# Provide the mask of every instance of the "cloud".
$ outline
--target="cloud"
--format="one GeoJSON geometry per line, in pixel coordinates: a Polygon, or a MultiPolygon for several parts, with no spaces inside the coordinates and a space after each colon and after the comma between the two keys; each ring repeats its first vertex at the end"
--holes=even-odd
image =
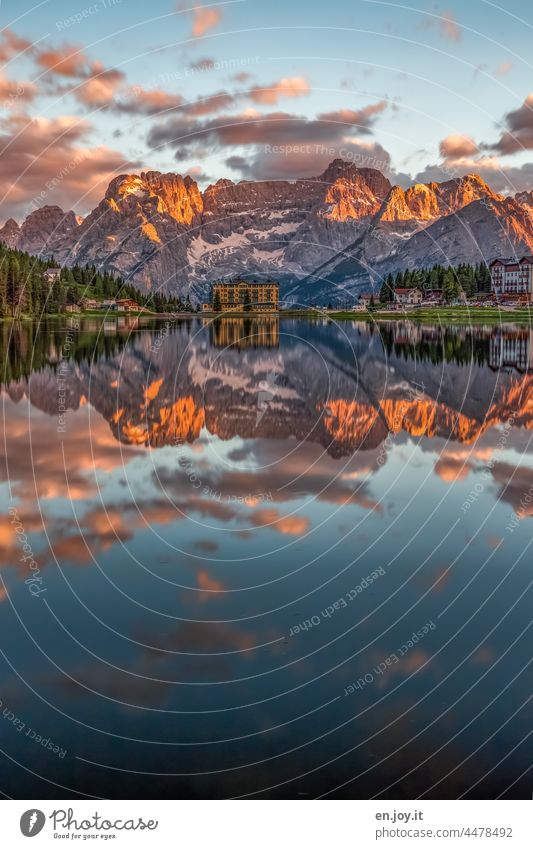
{"type": "Polygon", "coordinates": [[[451,134],[440,142],[440,153],[443,158],[448,159],[456,159],[474,155],[478,153],[479,149],[476,143],[470,136],[457,134],[451,134]]]}
{"type": "Polygon", "coordinates": [[[500,485],[499,499],[510,504],[521,519],[533,517],[533,506],[532,487],[533,471],[531,467],[521,466],[514,466],[508,463],[503,462],[495,464],[492,470],[493,478],[496,483],[500,485]]]}
{"type": "Polygon", "coordinates": [[[485,145],[486,148],[496,150],[503,155],[508,155],[526,149],[533,149],[533,92],[526,97],[526,98],[521,106],[517,109],[506,114],[504,120],[505,129],[497,143],[485,145]]]}
{"type": "Polygon", "coordinates": [[[196,576],[198,589],[197,598],[201,603],[209,602],[216,596],[218,596],[225,592],[225,587],[223,583],[210,575],[208,571],[204,569],[199,569],[196,576]]]}
{"type": "Polygon", "coordinates": [[[496,76],[502,76],[508,74],[512,69],[514,67],[512,62],[511,61],[500,63],[497,67],[494,72],[496,76]]]}
{"type": "Polygon", "coordinates": [[[229,80],[239,83],[244,83],[251,79],[254,76],[250,73],[245,71],[240,71],[231,76],[229,80]]]}
{"type": "Polygon", "coordinates": [[[256,103],[271,105],[275,105],[281,97],[285,97],[290,98],[301,97],[309,94],[311,90],[309,83],[304,77],[292,77],[290,78],[285,78],[273,83],[269,86],[257,86],[249,90],[249,96],[252,101],[256,103]]]}
{"type": "Polygon", "coordinates": [[[18,81],[6,79],[0,71],[0,108],[7,109],[14,108],[18,105],[31,102],[37,94],[37,89],[34,84],[26,81],[18,81]]]}
{"type": "Polygon", "coordinates": [[[11,401],[5,393],[3,400],[6,407],[5,442],[0,449],[0,482],[10,480],[14,495],[28,504],[28,515],[23,516],[26,529],[42,530],[42,520],[36,508],[37,499],[64,498],[70,501],[88,499],[98,494],[95,473],[109,473],[124,466],[130,458],[138,455],[139,449],[122,447],[114,438],[106,420],[91,415],[89,405],[79,406],[79,398],[72,396],[69,402],[72,408],[69,413],[71,424],[66,433],[54,440],[50,435],[50,416],[56,412],[50,401],[55,403],[52,388],[57,377],[51,368],[37,376],[33,375],[29,382],[21,381],[15,386],[16,395],[21,394],[18,403],[11,401]],[[50,410],[42,412],[33,404],[31,414],[31,440],[29,431],[28,403],[24,397],[30,395],[50,402],[50,410]],[[91,443],[86,440],[90,429],[91,443]],[[65,474],[65,458],[69,472],[65,474]]]}
{"type": "Polygon", "coordinates": [[[0,145],[2,149],[0,160],[0,179],[4,188],[3,214],[15,217],[26,214],[29,207],[55,203],[67,209],[73,208],[83,197],[83,207],[99,200],[102,193],[102,185],[106,186],[111,177],[132,165],[118,152],[103,146],[97,147],[83,145],[93,129],[89,123],[69,116],[54,119],[32,118],[18,113],[0,121],[0,145]]]}
{"type": "Polygon", "coordinates": [[[452,482],[466,478],[473,467],[462,457],[451,454],[449,455],[442,455],[437,461],[434,468],[435,474],[445,482],[452,482]]]}
{"type": "Polygon", "coordinates": [[[199,165],[194,165],[187,169],[189,176],[193,177],[195,181],[199,183],[208,184],[211,180],[210,176],[205,172],[201,169],[203,168],[199,165]]]}
{"type": "MultiPolygon", "coordinates": [[[[119,69],[107,68],[99,61],[89,61],[82,49],[74,45],[63,45],[62,47],[53,49],[46,48],[36,54],[36,63],[45,70],[45,84],[48,88],[48,92],[56,95],[71,94],[81,104],[92,109],[104,109],[121,105],[114,102],[120,87],[124,84],[125,76],[119,69]],[[74,82],[67,87],[63,85],[50,88],[50,78],[65,78],[74,82]]],[[[136,102],[141,110],[146,100],[142,87],[138,87],[139,95],[136,102]]],[[[133,90],[129,89],[130,95],[133,90]]]]}
{"type": "Polygon", "coordinates": [[[248,159],[239,155],[234,155],[227,158],[225,161],[226,166],[233,170],[240,172],[241,175],[247,177],[251,177],[253,169],[248,159]]]}
{"type": "Polygon", "coordinates": [[[109,107],[116,111],[128,114],[151,115],[155,115],[177,109],[183,105],[184,101],[182,95],[171,94],[160,89],[147,90],[140,86],[131,86],[123,95],[111,100],[109,107]]]}
{"type": "Polygon", "coordinates": [[[12,57],[16,55],[32,48],[32,42],[24,38],[18,36],[13,30],[6,28],[0,33],[0,63],[4,64],[9,61],[12,57]]]}
{"type": "Polygon", "coordinates": [[[382,100],[374,104],[369,105],[360,110],[343,109],[319,114],[318,119],[324,121],[339,123],[351,126],[355,126],[362,130],[367,131],[371,125],[374,118],[385,110],[387,105],[386,101],[382,100]]]}
{"type": "Polygon", "coordinates": [[[112,104],[119,87],[122,83],[124,79],[124,75],[118,70],[111,69],[109,70],[103,70],[91,76],[73,91],[73,93],[77,100],[89,108],[104,108],[112,104]]]}
{"type": "Polygon", "coordinates": [[[453,15],[450,11],[444,11],[440,17],[440,32],[443,38],[454,41],[459,41],[461,38],[461,30],[453,15]]]}
{"type": "Polygon", "coordinates": [[[387,152],[377,144],[361,142],[356,135],[369,133],[374,120],[385,108],[384,100],[357,111],[351,110],[323,113],[315,119],[281,111],[261,115],[253,110],[223,114],[205,121],[191,120],[191,111],[172,118],[153,127],[148,134],[148,144],[155,148],[166,146],[174,147],[180,160],[186,157],[186,149],[194,149],[200,144],[212,147],[255,148],[245,159],[241,150],[233,150],[227,164],[245,175],[260,179],[293,178],[321,173],[333,158],[340,157],[359,165],[387,170],[390,158],[387,152]]]}
{"type": "Polygon", "coordinates": [[[420,29],[429,30],[433,29],[437,27],[440,35],[443,39],[456,42],[460,41],[462,36],[461,29],[452,12],[448,10],[425,17],[422,23],[419,27],[420,29]]]}
{"type": "Polygon", "coordinates": [[[267,508],[254,512],[251,516],[251,521],[257,526],[267,526],[272,530],[284,535],[290,535],[299,536],[305,533],[309,527],[309,521],[306,517],[298,516],[290,516],[284,517],[276,510],[272,508],[267,508]]]}
{"type": "Polygon", "coordinates": [[[253,89],[233,92],[222,90],[187,103],[181,95],[168,93],[160,89],[145,89],[141,86],[134,85],[127,88],[122,88],[124,77],[122,73],[113,69],[107,70],[100,68],[97,73],[93,70],[84,82],[71,91],[77,100],[87,106],[125,114],[154,116],[162,112],[179,110],[182,117],[189,120],[212,114],[235,107],[238,102],[249,100],[253,102],[274,103],[281,97],[295,97],[303,95],[309,91],[308,83],[302,78],[281,79],[264,88],[254,87],[253,89]]]}
{"type": "Polygon", "coordinates": [[[202,37],[206,32],[218,25],[222,17],[222,11],[216,7],[205,7],[198,4],[193,10],[193,14],[192,37],[197,38],[202,37]]]}
{"type": "Polygon", "coordinates": [[[196,71],[204,71],[213,69],[215,65],[215,60],[210,57],[204,57],[194,61],[192,61],[189,66],[190,69],[196,71]]]}
{"type": "Polygon", "coordinates": [[[36,53],[35,60],[37,64],[47,72],[60,76],[70,78],[83,77],[90,73],[88,61],[81,47],[66,44],[58,48],[46,48],[36,53]]]}
{"type": "Polygon", "coordinates": [[[183,116],[191,118],[195,117],[199,117],[217,112],[232,106],[236,99],[234,95],[224,91],[220,91],[206,97],[198,99],[187,104],[182,111],[183,116]]]}
{"type": "MultiPolygon", "coordinates": [[[[276,179],[294,179],[321,175],[333,160],[339,158],[361,167],[375,168],[383,172],[389,172],[390,155],[382,146],[374,142],[365,142],[355,139],[332,139],[320,144],[308,144],[303,136],[302,141],[296,143],[294,151],[277,151],[273,148],[269,149],[265,146],[257,148],[255,154],[245,165],[242,175],[261,180],[276,179]]],[[[238,164],[239,157],[230,157],[233,167],[238,164]]]]}

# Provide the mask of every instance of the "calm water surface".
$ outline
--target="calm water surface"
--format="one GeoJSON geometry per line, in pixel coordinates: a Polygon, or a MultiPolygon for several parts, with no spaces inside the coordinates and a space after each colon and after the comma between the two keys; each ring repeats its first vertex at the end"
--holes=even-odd
{"type": "Polygon", "coordinates": [[[512,328],[443,329],[400,323],[390,326],[267,319],[139,323],[133,320],[0,327],[2,406],[0,642],[0,787],[5,795],[21,798],[108,797],[430,797],[532,798],[531,587],[533,360],[531,332],[512,328]]]}

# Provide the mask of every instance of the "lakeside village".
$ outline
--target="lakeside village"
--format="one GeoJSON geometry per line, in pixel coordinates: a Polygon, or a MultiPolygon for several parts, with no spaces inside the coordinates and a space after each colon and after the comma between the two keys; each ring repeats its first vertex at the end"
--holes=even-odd
{"type": "Polygon", "coordinates": [[[239,277],[232,280],[213,283],[211,287],[211,300],[194,307],[189,299],[182,301],[179,297],[153,292],[144,293],[106,272],[100,272],[93,266],[60,267],[51,260],[41,260],[0,244],[0,317],[20,319],[53,315],[90,313],[151,315],[185,313],[219,314],[244,313],[317,312],[321,314],[352,312],[408,312],[443,307],[484,307],[513,310],[519,308],[528,310],[533,302],[533,256],[528,255],[518,259],[497,258],[488,265],[461,265],[455,268],[437,265],[429,269],[416,269],[390,274],[383,280],[380,290],[363,292],[351,302],[303,306],[288,302],[280,303],[280,284],[275,280],[252,281],[239,277]]]}

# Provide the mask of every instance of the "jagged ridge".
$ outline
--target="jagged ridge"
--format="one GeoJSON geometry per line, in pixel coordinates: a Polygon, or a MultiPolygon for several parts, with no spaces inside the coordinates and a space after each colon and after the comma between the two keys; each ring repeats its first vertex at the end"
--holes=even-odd
{"type": "Polygon", "coordinates": [[[103,199],[84,220],[55,206],[45,206],[31,213],[20,226],[10,218],[0,231],[0,241],[39,256],[52,256],[62,264],[89,263],[127,278],[144,290],[159,288],[182,295],[190,292],[197,300],[205,296],[208,284],[214,279],[238,273],[261,277],[274,275],[285,284],[285,293],[305,302],[322,295],[334,297],[337,284],[353,292],[395,269],[433,264],[487,261],[498,255],[533,251],[533,201],[531,193],[522,192],[514,198],[498,195],[476,174],[439,183],[417,184],[407,189],[392,185],[379,171],[336,160],[319,176],[293,181],[242,181],[220,180],[202,192],[192,177],[152,171],[118,176],[111,181],[103,199]]]}

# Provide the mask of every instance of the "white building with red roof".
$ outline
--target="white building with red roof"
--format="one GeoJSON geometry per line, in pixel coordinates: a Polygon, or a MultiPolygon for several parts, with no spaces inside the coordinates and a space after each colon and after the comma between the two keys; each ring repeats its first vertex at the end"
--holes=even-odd
{"type": "Polygon", "coordinates": [[[498,258],[490,262],[491,284],[492,291],[497,297],[520,296],[527,296],[527,300],[532,301],[533,285],[533,256],[527,255],[518,260],[498,258]]]}
{"type": "Polygon", "coordinates": [[[394,289],[394,303],[401,305],[418,305],[422,302],[423,296],[421,291],[416,288],[408,288],[400,287],[394,289]]]}

